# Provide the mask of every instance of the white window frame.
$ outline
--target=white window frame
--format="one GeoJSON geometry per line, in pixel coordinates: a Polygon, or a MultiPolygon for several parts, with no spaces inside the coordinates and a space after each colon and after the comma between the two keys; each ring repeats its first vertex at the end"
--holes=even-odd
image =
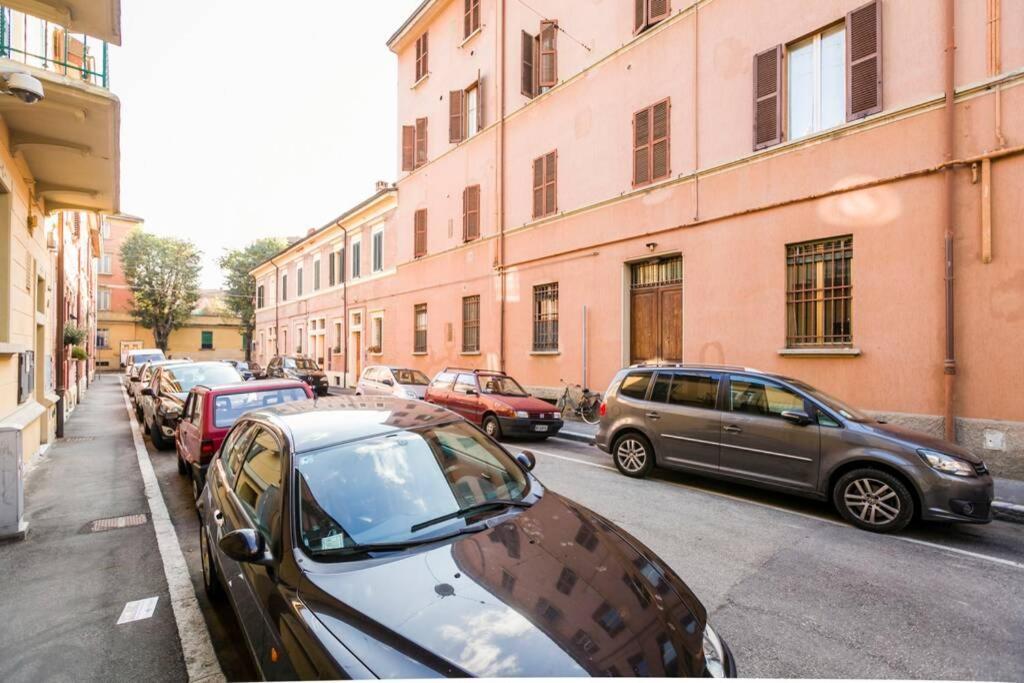
{"type": "Polygon", "coordinates": [[[367,346],[368,354],[376,356],[381,356],[384,352],[383,342],[384,320],[385,312],[381,310],[369,312],[369,343],[367,346]],[[379,344],[374,344],[374,336],[377,329],[376,321],[380,320],[379,344]],[[369,350],[377,347],[378,351],[371,351],[369,350]]]}
{"type": "Polygon", "coordinates": [[[376,273],[383,272],[384,268],[384,228],[382,224],[371,231],[371,269],[372,273],[376,273]],[[378,247],[378,235],[380,239],[378,247]]]}
{"type": "Polygon", "coordinates": [[[812,35],[786,45],[785,75],[786,107],[785,118],[787,140],[802,139],[816,134],[845,122],[847,90],[845,80],[847,76],[845,62],[842,71],[844,81],[841,90],[843,99],[840,110],[844,113],[839,122],[825,128],[821,122],[822,102],[822,41],[824,37],[843,32],[844,54],[846,49],[845,23],[841,22],[829,26],[812,35]],[[808,44],[812,47],[812,97],[811,130],[798,136],[793,135],[793,102],[791,98],[794,92],[792,85],[792,52],[808,44]]]}
{"type": "Polygon", "coordinates": [[[109,252],[104,252],[100,255],[98,272],[102,275],[112,275],[112,268],[113,254],[109,252]]]}
{"type": "Polygon", "coordinates": [[[111,301],[112,291],[109,287],[97,287],[96,304],[97,311],[110,311],[112,303],[111,301]]]}
{"type": "Polygon", "coordinates": [[[466,138],[468,139],[474,136],[480,132],[479,125],[480,90],[479,83],[475,83],[465,90],[465,108],[466,138]],[[474,102],[471,107],[470,101],[474,102]]]}

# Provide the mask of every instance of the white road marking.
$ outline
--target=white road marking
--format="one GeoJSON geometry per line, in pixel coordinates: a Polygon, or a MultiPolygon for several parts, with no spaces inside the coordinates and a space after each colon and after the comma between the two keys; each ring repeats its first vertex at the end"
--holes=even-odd
{"type": "Polygon", "coordinates": [[[122,394],[129,417],[131,431],[160,554],[189,680],[193,682],[226,680],[214,651],[207,627],[194,592],[186,562],[179,544],[137,421],[127,395],[122,388],[122,394]]]}
{"type": "Polygon", "coordinates": [[[158,596],[142,600],[132,601],[126,603],[116,623],[117,625],[150,618],[154,613],[158,600],[158,596]]]}
{"type": "MultiPolygon", "coordinates": [[[[677,482],[659,481],[657,483],[686,489],[743,503],[838,526],[856,528],[848,523],[797,511],[723,493],[713,491],[677,482]]],[[[888,535],[880,538],[929,547],[935,549],[1013,568],[1019,570],[1024,570],[1024,563],[944,545],[928,541],[897,535],[888,535]]],[[[570,457],[536,449],[530,449],[533,453],[580,464],[596,468],[618,472],[617,468],[577,458],[570,457]]]]}

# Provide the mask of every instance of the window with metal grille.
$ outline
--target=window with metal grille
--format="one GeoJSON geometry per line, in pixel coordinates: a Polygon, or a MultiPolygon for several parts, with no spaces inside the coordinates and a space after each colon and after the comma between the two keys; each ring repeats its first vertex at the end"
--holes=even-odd
{"type": "Polygon", "coordinates": [[[427,353],[427,304],[419,304],[414,306],[414,353],[427,353]]]}
{"type": "Polygon", "coordinates": [[[675,256],[658,260],[634,264],[631,268],[631,289],[642,289],[650,287],[659,287],[682,282],[682,256],[675,256]]]}
{"type": "Polygon", "coordinates": [[[462,353],[472,353],[479,352],[480,346],[479,342],[480,338],[480,296],[476,295],[462,298],[462,353]]]}
{"type": "Polygon", "coordinates": [[[213,349],[213,331],[203,330],[201,333],[201,349],[205,350],[209,350],[213,349]]]}
{"type": "Polygon", "coordinates": [[[558,351],[558,283],[550,283],[533,287],[533,351],[558,351]]]}
{"type": "Polygon", "coordinates": [[[817,241],[787,245],[787,347],[842,346],[852,344],[851,324],[852,310],[852,235],[817,241]]]}

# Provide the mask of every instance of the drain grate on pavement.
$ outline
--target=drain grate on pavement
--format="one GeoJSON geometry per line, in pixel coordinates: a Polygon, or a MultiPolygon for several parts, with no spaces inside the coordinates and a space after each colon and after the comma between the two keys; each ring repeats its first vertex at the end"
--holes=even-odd
{"type": "Polygon", "coordinates": [[[120,529],[144,525],[148,520],[148,515],[143,513],[96,520],[86,525],[85,531],[93,533],[120,529]]]}
{"type": "Polygon", "coordinates": [[[93,436],[72,436],[68,437],[61,437],[60,442],[66,443],[70,443],[90,441],[94,440],[99,437],[93,436]]]}

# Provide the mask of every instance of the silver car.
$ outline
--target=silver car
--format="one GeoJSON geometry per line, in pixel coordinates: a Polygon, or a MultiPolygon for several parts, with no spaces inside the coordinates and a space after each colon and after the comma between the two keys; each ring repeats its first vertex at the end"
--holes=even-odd
{"type": "Polygon", "coordinates": [[[423,400],[430,381],[426,375],[418,370],[396,366],[386,366],[378,365],[366,367],[363,372],[356,387],[355,395],[376,396],[391,396],[423,400]]]}
{"type": "Polygon", "coordinates": [[[989,522],[994,483],[983,461],[962,446],[877,420],[799,380],[739,367],[688,365],[635,366],[618,372],[607,392],[595,444],[612,455],[618,470],[629,477],[644,477],[655,465],[831,501],[843,517],[860,528],[881,532],[899,531],[913,519],[982,523],[989,522]]]}

